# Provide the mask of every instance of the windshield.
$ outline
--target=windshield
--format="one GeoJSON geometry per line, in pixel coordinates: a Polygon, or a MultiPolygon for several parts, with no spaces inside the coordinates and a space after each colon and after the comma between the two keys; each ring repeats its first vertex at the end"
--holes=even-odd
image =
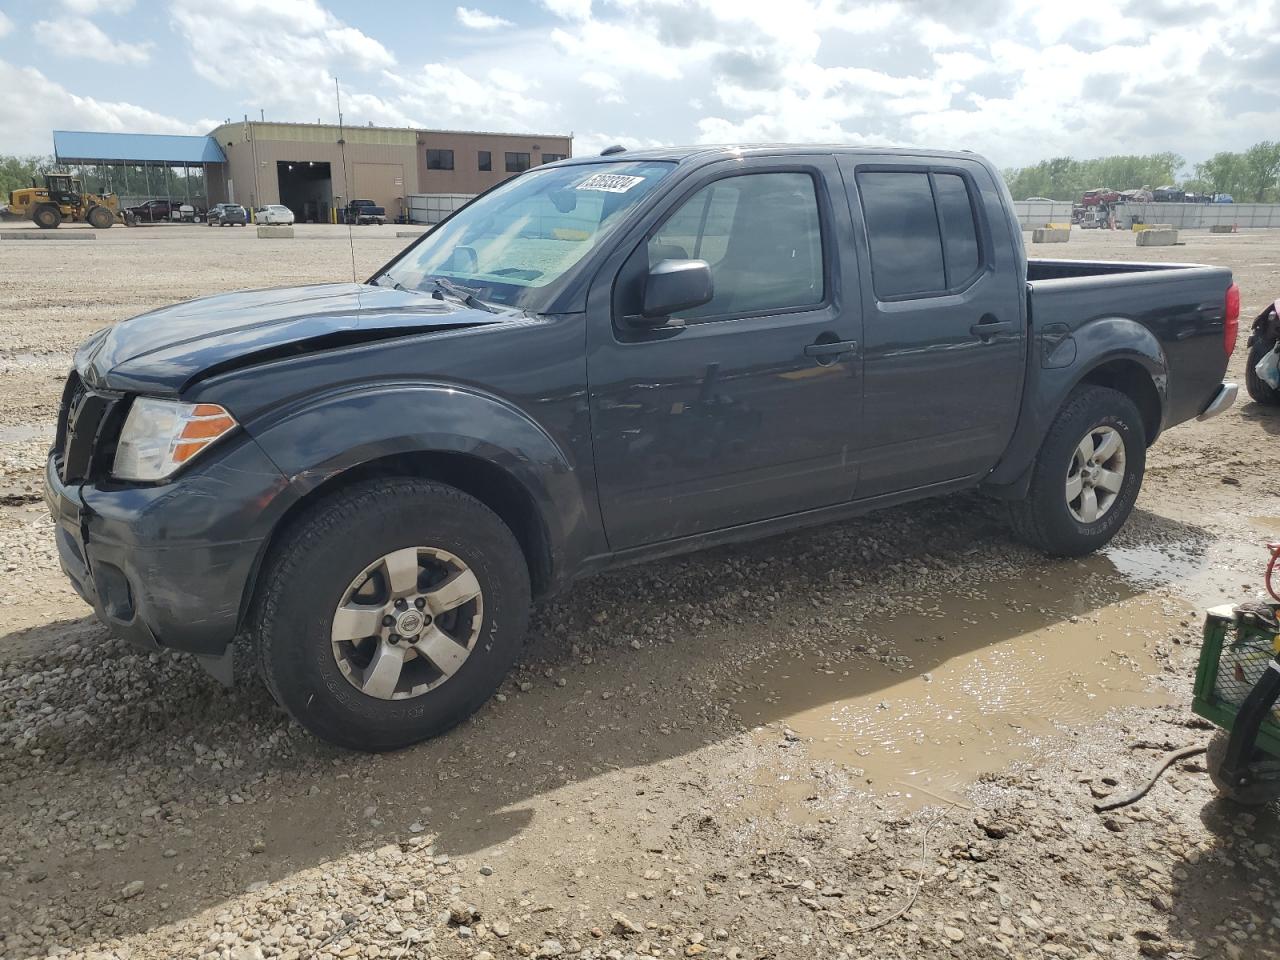
{"type": "Polygon", "coordinates": [[[537,308],[549,287],[592,250],[658,182],[675,167],[671,162],[638,161],[558,167],[529,171],[472,203],[432,231],[385,271],[390,281],[411,289],[431,290],[433,276],[451,279],[481,299],[526,308],[537,308]]]}

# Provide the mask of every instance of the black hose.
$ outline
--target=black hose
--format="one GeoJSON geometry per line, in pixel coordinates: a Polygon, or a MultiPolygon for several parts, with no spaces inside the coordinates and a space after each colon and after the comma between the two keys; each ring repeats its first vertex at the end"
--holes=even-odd
{"type": "Polygon", "coordinates": [[[1203,746],[1194,747],[1188,746],[1176,750],[1166,755],[1159,767],[1142,787],[1118,799],[1110,800],[1104,803],[1097,803],[1093,804],[1095,812],[1100,813],[1109,811],[1131,805],[1144,797],[1151,789],[1163,773],[1175,762],[1205,753],[1207,748],[1203,746]]]}

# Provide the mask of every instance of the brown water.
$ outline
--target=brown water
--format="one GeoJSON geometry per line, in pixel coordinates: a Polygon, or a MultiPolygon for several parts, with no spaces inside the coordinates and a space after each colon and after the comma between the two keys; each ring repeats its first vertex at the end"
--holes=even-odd
{"type": "Polygon", "coordinates": [[[792,806],[812,798],[815,765],[838,764],[870,793],[916,806],[940,798],[959,802],[965,788],[983,773],[995,772],[1102,718],[1112,707],[1157,705],[1179,699],[1152,688],[1149,678],[1160,671],[1153,654],[1158,642],[1197,637],[1203,606],[1257,595],[1267,554],[1260,544],[1273,531],[1280,535],[1280,518],[1255,518],[1260,546],[1169,544],[1109,548],[1103,556],[1031,570],[1026,576],[980,586],[962,585],[903,607],[902,612],[863,623],[865,637],[836,639],[828,650],[754,665],[736,707],[762,748],[794,748],[807,763],[762,766],[753,777],[792,806]]]}

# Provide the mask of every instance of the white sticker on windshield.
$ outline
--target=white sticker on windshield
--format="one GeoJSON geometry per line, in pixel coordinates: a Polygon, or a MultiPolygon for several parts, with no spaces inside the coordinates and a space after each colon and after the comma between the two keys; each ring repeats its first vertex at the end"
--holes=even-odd
{"type": "Polygon", "coordinates": [[[616,193],[625,193],[638,184],[644,181],[645,177],[616,174],[594,174],[576,186],[576,190],[589,190],[616,193]]]}

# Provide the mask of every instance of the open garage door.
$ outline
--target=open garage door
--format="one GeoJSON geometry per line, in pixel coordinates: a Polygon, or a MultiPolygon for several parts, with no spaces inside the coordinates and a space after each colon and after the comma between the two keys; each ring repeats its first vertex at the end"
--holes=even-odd
{"type": "Polygon", "coordinates": [[[402,199],[405,195],[404,178],[404,168],[402,164],[358,162],[354,164],[352,199],[371,199],[378,205],[384,207],[389,220],[397,219],[401,213],[402,199]]]}
{"type": "Polygon", "coordinates": [[[329,162],[291,161],[278,161],[277,169],[280,203],[292,210],[298,222],[329,222],[333,199],[331,169],[329,162]]]}

